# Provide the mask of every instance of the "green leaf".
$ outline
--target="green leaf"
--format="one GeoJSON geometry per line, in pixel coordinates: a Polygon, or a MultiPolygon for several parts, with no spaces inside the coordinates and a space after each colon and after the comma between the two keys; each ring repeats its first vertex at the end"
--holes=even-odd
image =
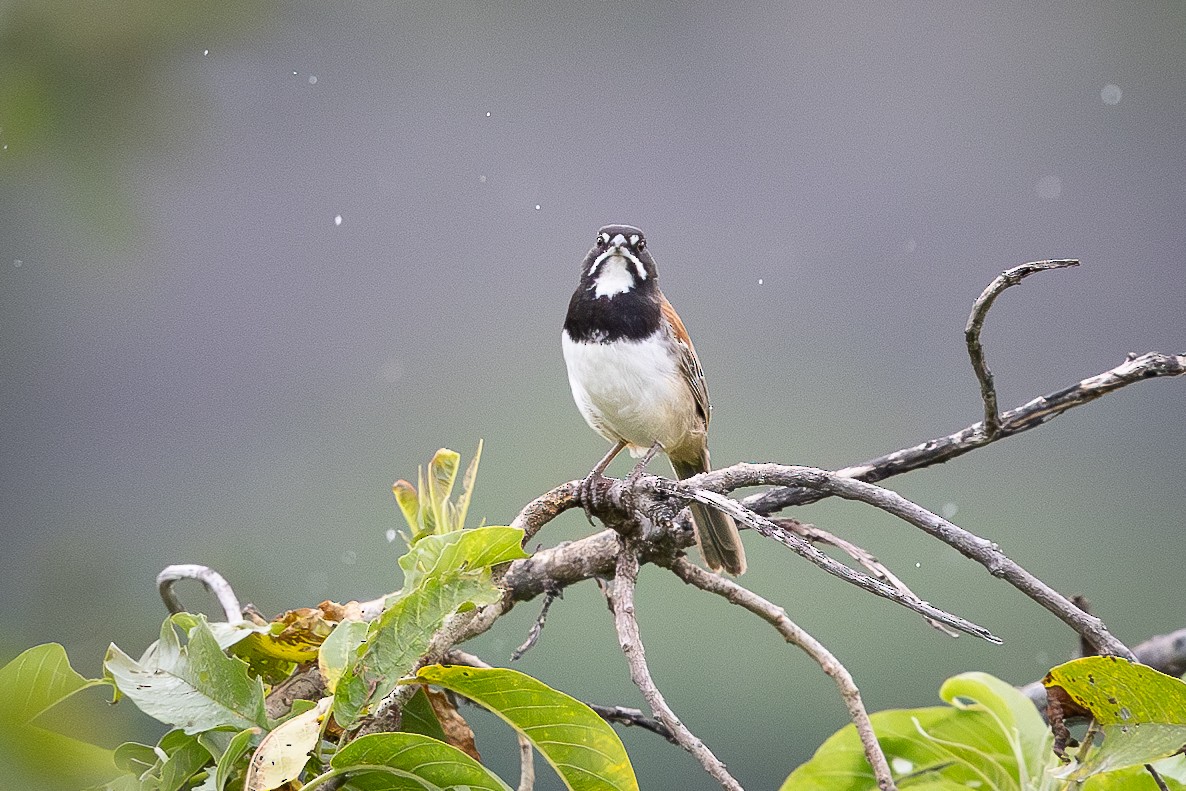
{"type": "Polygon", "coordinates": [[[460,529],[461,525],[455,525],[448,521],[446,505],[449,499],[460,465],[460,454],[447,448],[441,448],[434,455],[429,464],[428,485],[429,497],[436,516],[437,532],[449,532],[460,529]]]}
{"type": "Polygon", "coordinates": [[[1148,667],[1115,657],[1095,656],[1070,661],[1052,669],[1043,682],[1047,688],[1060,687],[1079,705],[1091,713],[1104,736],[1102,745],[1093,748],[1065,775],[1077,780],[1113,770],[1148,763],[1175,754],[1186,742],[1186,683],[1148,667]]]}
{"type": "Polygon", "coordinates": [[[269,791],[298,778],[308,762],[311,752],[315,750],[320,741],[325,716],[332,704],[333,697],[321,698],[314,708],[286,721],[264,737],[251,759],[245,783],[245,791],[269,791]]]}
{"type": "Polygon", "coordinates": [[[555,769],[567,787],[573,791],[622,791],[639,788],[624,745],[610,725],[583,703],[517,671],[500,668],[483,669],[434,665],[420,669],[415,680],[449,689],[489,709],[526,737],[555,769]]]}
{"type": "MultiPolygon", "coordinates": [[[[966,673],[947,680],[940,693],[953,706],[883,711],[870,716],[873,728],[900,787],[914,789],[964,789],[975,787],[1005,791],[1054,788],[1047,771],[1058,763],[1049,747],[1050,737],[1029,700],[1011,686],[984,673],[966,673]]],[[[782,791],[869,791],[878,788],[853,725],[846,726],[828,739],[808,762],[795,769],[783,784],[782,791]]]]}
{"type": "Polygon", "coordinates": [[[986,673],[978,672],[967,672],[948,679],[940,689],[940,697],[950,705],[967,710],[984,710],[992,716],[995,726],[1007,739],[1012,749],[1022,787],[1037,787],[1047,769],[1057,764],[1052,752],[1053,736],[1031,700],[1011,685],[986,673]]]}
{"type": "Polygon", "coordinates": [[[477,474],[483,448],[483,442],[480,438],[474,457],[469,464],[463,477],[462,488],[456,504],[456,523],[459,529],[464,526],[474,489],[477,474]]]}
{"type": "Polygon", "coordinates": [[[411,534],[415,538],[422,530],[420,514],[420,504],[416,488],[410,482],[400,479],[393,484],[393,494],[402,513],[410,528],[411,534]]]}
{"type": "Polygon", "coordinates": [[[420,499],[420,509],[419,514],[421,523],[418,531],[413,533],[413,542],[419,540],[422,536],[435,534],[439,532],[433,503],[425,483],[423,467],[418,467],[418,482],[417,489],[420,499]]]}
{"type": "Polygon", "coordinates": [[[187,734],[180,730],[174,730],[165,734],[160,741],[158,746],[168,757],[160,766],[158,791],[179,791],[187,785],[190,779],[208,764],[214,763],[212,756],[201,744],[195,736],[187,734]]]}
{"type": "Polygon", "coordinates": [[[253,742],[264,731],[256,726],[239,732],[232,740],[218,761],[215,773],[215,791],[224,791],[228,783],[240,768],[252,746],[253,742]]]}
{"type": "Polygon", "coordinates": [[[64,647],[55,643],[38,645],[23,652],[0,669],[0,743],[5,749],[0,765],[0,787],[76,788],[108,780],[118,774],[113,751],[33,725],[33,721],[60,702],[82,690],[107,684],[106,680],[85,678],[71,668],[64,647]]]}
{"type": "Polygon", "coordinates": [[[0,709],[0,722],[16,725],[28,724],[40,714],[79,691],[107,683],[102,679],[87,679],[72,669],[64,648],[55,642],[29,648],[0,669],[0,699],[6,703],[0,709]]]}
{"type": "Polygon", "coordinates": [[[361,716],[367,713],[370,704],[383,698],[393,689],[400,678],[409,673],[416,662],[425,652],[433,635],[462,604],[484,605],[497,601],[502,593],[491,581],[488,568],[476,572],[449,575],[399,599],[373,624],[360,658],[344,672],[336,687],[334,715],[341,726],[348,728],[361,716]]]}
{"type": "Polygon", "coordinates": [[[510,560],[527,556],[521,549],[523,530],[507,527],[487,527],[440,535],[426,536],[416,543],[399,562],[406,572],[404,587],[382,616],[370,626],[367,638],[353,664],[347,666],[335,687],[334,716],[341,725],[348,728],[367,712],[368,705],[387,696],[402,676],[407,675],[426,650],[433,635],[450,615],[464,605],[482,606],[497,601],[501,594],[490,578],[490,567],[510,560]]]}
{"type": "Polygon", "coordinates": [[[402,711],[401,731],[420,734],[442,741],[446,741],[446,734],[429,700],[425,689],[421,686],[405,705],[402,711]]]}
{"type": "Polygon", "coordinates": [[[130,772],[138,776],[157,765],[159,757],[152,746],[131,742],[120,744],[114,751],[113,758],[116,765],[119,769],[130,772]]]}
{"type": "Polygon", "coordinates": [[[105,671],[120,693],[128,696],[142,711],[164,723],[181,728],[189,734],[224,726],[240,729],[253,725],[267,726],[261,680],[249,678],[246,664],[225,654],[203,619],[197,622],[189,632],[187,645],[182,646],[174,626],[176,615],[163,622],[160,639],[147,650],[139,661],[134,660],[113,644],[109,647],[104,664],[105,671]]]}
{"type": "Polygon", "coordinates": [[[331,766],[338,772],[351,774],[351,784],[361,788],[417,791],[468,788],[474,791],[511,791],[507,785],[482,765],[455,747],[422,735],[402,732],[370,734],[350,742],[331,759],[331,766]]]}
{"type": "Polygon", "coordinates": [[[494,566],[512,560],[530,557],[522,548],[523,529],[503,526],[488,526],[474,529],[424,537],[397,561],[405,574],[403,591],[409,591],[423,585],[426,579],[449,573],[494,566]]]}
{"type": "Polygon", "coordinates": [[[331,694],[335,692],[337,684],[347,667],[356,660],[359,647],[366,638],[370,626],[365,621],[341,621],[322,644],[318,654],[318,662],[319,670],[326,683],[326,688],[331,694]]]}
{"type": "MultiPolygon", "coordinates": [[[[1134,766],[1093,776],[1081,786],[1082,791],[1160,791],[1152,776],[1143,766],[1134,766]]],[[[1169,791],[1186,791],[1186,785],[1162,772],[1161,777],[1169,791]]]]}

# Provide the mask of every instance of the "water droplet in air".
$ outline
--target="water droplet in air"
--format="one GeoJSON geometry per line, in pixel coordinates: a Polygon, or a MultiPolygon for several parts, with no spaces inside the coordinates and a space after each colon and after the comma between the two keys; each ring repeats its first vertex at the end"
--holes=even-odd
{"type": "Polygon", "coordinates": [[[203,53],[204,56],[208,56],[209,52],[208,48],[207,50],[206,48],[203,53]]]}
{"type": "Polygon", "coordinates": [[[334,221],[335,226],[340,226],[342,223],[342,217],[340,214],[335,216],[334,221]]]}
{"type": "Polygon", "coordinates": [[[1117,105],[1121,102],[1123,93],[1121,87],[1110,83],[1103,86],[1100,92],[1101,101],[1105,104],[1111,106],[1117,105]]]}
{"type": "Polygon", "coordinates": [[[1038,196],[1045,200],[1055,200],[1060,197],[1062,189],[1061,179],[1054,175],[1049,175],[1041,178],[1035,186],[1035,190],[1038,196]]]}
{"type": "Polygon", "coordinates": [[[487,181],[487,176],[485,175],[480,175],[479,178],[479,182],[482,183],[486,183],[487,181]]]}
{"type": "Polygon", "coordinates": [[[921,568],[921,562],[916,562],[915,565],[916,568],[921,568]]]}
{"type": "Polygon", "coordinates": [[[758,285],[763,285],[764,281],[762,278],[759,278],[758,281],[758,285]]]}
{"type": "Polygon", "coordinates": [[[310,75],[308,79],[309,84],[316,84],[318,80],[317,76],[315,75],[310,75]]]}
{"type": "Polygon", "coordinates": [[[946,519],[950,520],[958,513],[959,509],[958,505],[953,502],[948,502],[943,505],[941,509],[941,515],[946,519]]]}
{"type": "Polygon", "coordinates": [[[491,112],[486,112],[486,117],[491,117],[491,112]]]}
{"type": "Polygon", "coordinates": [[[390,543],[394,542],[397,535],[397,530],[389,528],[386,532],[385,535],[387,542],[390,543]]]}
{"type": "Polygon", "coordinates": [[[355,551],[351,550],[346,550],[341,555],[341,562],[345,565],[354,565],[357,560],[357,555],[355,551]]]}
{"type": "Polygon", "coordinates": [[[14,268],[19,268],[23,265],[23,261],[20,259],[14,259],[13,264],[14,268]]]}
{"type": "Polygon", "coordinates": [[[535,206],[535,210],[537,210],[537,211],[541,209],[541,205],[540,204],[536,204],[535,206]]]}

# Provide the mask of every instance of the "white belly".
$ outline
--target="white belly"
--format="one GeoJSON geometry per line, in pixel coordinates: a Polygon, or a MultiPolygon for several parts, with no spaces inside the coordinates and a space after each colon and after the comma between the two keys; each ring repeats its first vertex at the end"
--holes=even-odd
{"type": "Polygon", "coordinates": [[[562,334],[563,351],[574,399],[582,415],[590,426],[609,441],[626,440],[632,455],[641,456],[657,441],[668,452],[691,440],[704,429],[699,425],[693,397],[663,337],[658,334],[642,341],[618,341],[606,344],[581,344],[572,342],[567,333],[562,334]]]}

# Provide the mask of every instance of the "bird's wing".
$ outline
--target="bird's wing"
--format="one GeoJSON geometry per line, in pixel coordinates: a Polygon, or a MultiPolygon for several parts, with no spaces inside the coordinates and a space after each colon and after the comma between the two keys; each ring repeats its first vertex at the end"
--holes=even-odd
{"type": "Polygon", "coordinates": [[[711,406],[703,371],[691,340],[679,316],[666,298],[661,297],[661,314],[679,354],[679,365],[681,373],[691,390],[698,410],[707,426],[711,416],[711,406]]]}

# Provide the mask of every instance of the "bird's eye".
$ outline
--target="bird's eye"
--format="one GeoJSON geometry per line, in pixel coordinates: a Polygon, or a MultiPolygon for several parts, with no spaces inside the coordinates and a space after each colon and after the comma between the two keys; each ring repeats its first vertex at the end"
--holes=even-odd
{"type": "Polygon", "coordinates": [[[606,244],[606,240],[603,234],[598,236],[595,242],[595,246],[599,248],[604,248],[606,244]]]}
{"type": "Polygon", "coordinates": [[[635,246],[638,251],[643,251],[646,247],[646,242],[645,238],[639,238],[635,246]]]}

